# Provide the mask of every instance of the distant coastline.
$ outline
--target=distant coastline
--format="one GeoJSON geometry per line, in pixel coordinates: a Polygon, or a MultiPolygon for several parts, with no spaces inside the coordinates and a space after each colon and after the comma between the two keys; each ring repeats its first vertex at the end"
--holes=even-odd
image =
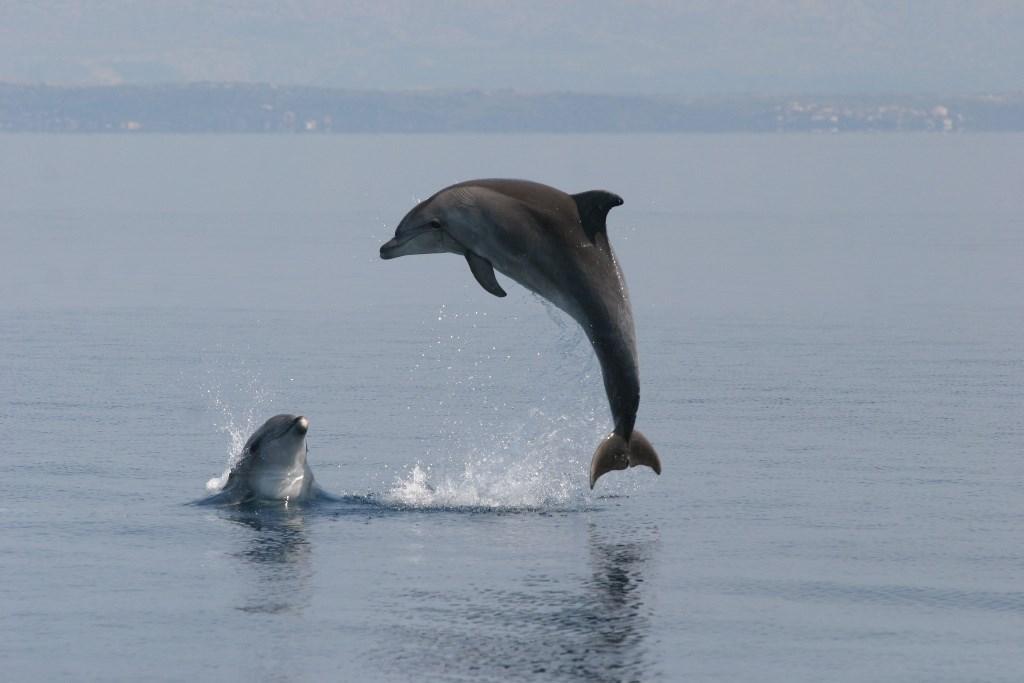
{"type": "Polygon", "coordinates": [[[685,97],[608,95],[561,92],[532,94],[510,91],[363,91],[312,87],[217,83],[72,87],[0,83],[0,133],[268,133],[291,134],[373,133],[645,133],[914,131],[949,132],[1024,131],[1024,93],[979,95],[773,96],[685,97]]]}

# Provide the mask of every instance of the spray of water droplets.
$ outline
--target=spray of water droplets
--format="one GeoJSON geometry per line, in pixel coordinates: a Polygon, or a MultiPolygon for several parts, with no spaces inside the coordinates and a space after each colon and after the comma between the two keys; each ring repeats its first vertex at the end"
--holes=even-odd
{"type": "Polygon", "coordinates": [[[545,305],[539,310],[528,299],[499,321],[477,312],[459,313],[442,306],[437,315],[436,339],[421,356],[412,372],[443,374],[448,404],[438,403],[443,416],[433,445],[387,489],[382,498],[389,504],[418,508],[522,509],[576,507],[587,502],[587,473],[590,454],[607,429],[605,404],[595,372],[599,374],[593,354],[579,326],[552,305],[537,297],[545,305]],[[554,336],[544,316],[555,322],[554,336]]]}
{"type": "Polygon", "coordinates": [[[262,422],[261,416],[268,412],[270,401],[268,394],[257,377],[253,377],[246,384],[235,387],[234,393],[241,397],[236,404],[222,397],[222,389],[218,386],[207,387],[205,391],[211,410],[218,415],[213,425],[227,437],[226,452],[226,468],[222,474],[207,481],[206,490],[211,493],[215,493],[223,489],[230,473],[239,460],[248,437],[262,422]],[[235,405],[245,406],[239,411],[235,405]]]}

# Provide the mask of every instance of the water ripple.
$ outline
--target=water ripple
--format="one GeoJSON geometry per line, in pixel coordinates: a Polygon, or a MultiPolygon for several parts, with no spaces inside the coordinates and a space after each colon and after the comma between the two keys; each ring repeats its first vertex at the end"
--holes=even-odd
{"type": "Polygon", "coordinates": [[[903,585],[860,585],[820,581],[742,581],[720,585],[720,589],[726,594],[765,597],[769,596],[796,601],[816,601],[845,602],[857,604],[914,607],[949,610],[978,610],[1024,614],[1024,592],[1014,591],[1003,592],[948,588],[939,588],[903,585]]]}
{"type": "Polygon", "coordinates": [[[647,642],[650,632],[651,600],[645,589],[645,576],[656,540],[609,543],[595,525],[589,530],[590,574],[579,576],[536,574],[524,578],[516,588],[488,587],[454,590],[405,590],[392,598],[399,620],[389,628],[391,646],[371,655],[384,661],[399,675],[431,680],[515,681],[519,680],[626,681],[650,680],[660,677],[650,660],[647,642]]]}

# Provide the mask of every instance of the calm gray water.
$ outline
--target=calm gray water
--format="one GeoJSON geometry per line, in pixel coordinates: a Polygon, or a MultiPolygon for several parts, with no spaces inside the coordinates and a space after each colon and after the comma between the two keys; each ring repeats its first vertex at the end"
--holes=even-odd
{"type": "Polygon", "coordinates": [[[0,654],[5,678],[458,681],[866,681],[1019,680],[1024,666],[1024,192],[1024,136],[852,136],[0,137],[0,654]],[[631,287],[643,368],[639,425],[661,453],[665,472],[611,473],[590,493],[586,477],[590,454],[610,422],[596,362],[582,335],[569,319],[507,280],[508,299],[487,295],[454,255],[378,260],[377,249],[412,204],[452,181],[481,176],[528,177],[575,192],[602,186],[625,197],[609,228],[631,287]],[[309,415],[312,468],[336,501],[301,507],[242,510],[193,505],[252,428],[277,411],[309,415]]]}

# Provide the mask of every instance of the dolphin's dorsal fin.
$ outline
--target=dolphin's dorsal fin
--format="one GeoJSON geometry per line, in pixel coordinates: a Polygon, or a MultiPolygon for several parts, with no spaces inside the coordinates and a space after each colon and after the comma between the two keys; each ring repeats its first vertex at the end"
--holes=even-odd
{"type": "Polygon", "coordinates": [[[609,210],[624,203],[622,198],[614,193],[601,190],[593,190],[571,195],[577,206],[583,229],[592,242],[598,232],[606,232],[606,218],[609,210]]]}
{"type": "Polygon", "coordinates": [[[465,257],[474,276],[478,282],[485,290],[498,297],[505,297],[507,294],[502,288],[497,281],[492,264],[486,259],[470,251],[466,251],[465,257]]]}

